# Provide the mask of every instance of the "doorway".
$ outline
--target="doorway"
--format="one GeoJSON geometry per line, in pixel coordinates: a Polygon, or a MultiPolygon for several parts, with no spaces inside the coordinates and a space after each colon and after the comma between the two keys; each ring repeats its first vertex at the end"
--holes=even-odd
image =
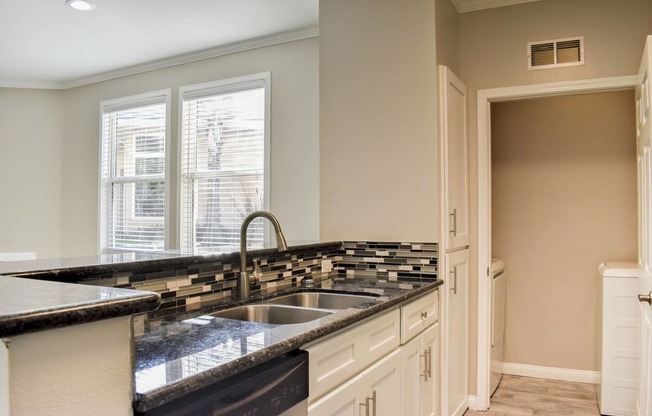
{"type": "Polygon", "coordinates": [[[478,364],[476,409],[485,411],[489,406],[489,354],[491,343],[491,288],[489,274],[489,268],[492,256],[491,225],[492,213],[491,184],[491,104],[500,102],[572,94],[632,89],[636,82],[636,77],[619,77],[613,78],[505,88],[478,91],[478,214],[478,326],[478,364]]]}
{"type": "Polygon", "coordinates": [[[491,109],[492,139],[492,256],[502,258],[508,266],[507,281],[507,308],[504,373],[594,383],[598,380],[598,347],[596,330],[598,326],[599,292],[598,265],[605,261],[637,262],[637,190],[635,94],[633,90],[549,97],[494,103],[491,109]]]}

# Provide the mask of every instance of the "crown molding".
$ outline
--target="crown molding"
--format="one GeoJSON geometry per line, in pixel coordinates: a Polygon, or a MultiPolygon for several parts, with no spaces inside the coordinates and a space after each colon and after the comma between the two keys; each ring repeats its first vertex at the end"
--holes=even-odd
{"type": "Polygon", "coordinates": [[[58,89],[62,89],[61,83],[53,82],[40,82],[38,81],[28,82],[9,80],[4,80],[0,79],[0,88],[5,88],[28,89],[52,89],[54,90],[58,89]]]}
{"type": "Polygon", "coordinates": [[[0,87],[15,88],[58,89],[63,90],[106,81],[194,62],[265,47],[311,38],[319,36],[319,31],[317,26],[310,28],[280,33],[202,50],[127,67],[90,76],[67,82],[16,82],[0,80],[0,87]]]}
{"type": "Polygon", "coordinates": [[[507,6],[538,1],[542,0],[451,0],[451,1],[459,13],[469,12],[481,10],[491,8],[507,6]]]}

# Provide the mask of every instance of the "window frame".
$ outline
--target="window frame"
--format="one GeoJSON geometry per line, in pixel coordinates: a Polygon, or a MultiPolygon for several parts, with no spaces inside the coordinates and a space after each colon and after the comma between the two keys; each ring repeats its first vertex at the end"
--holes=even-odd
{"type": "MultiPolygon", "coordinates": [[[[98,191],[97,200],[98,204],[97,213],[98,222],[97,245],[100,254],[122,252],[139,252],[158,251],[138,248],[107,247],[107,231],[106,224],[113,198],[107,196],[106,201],[102,201],[102,194],[106,188],[116,183],[139,183],[139,181],[121,180],[116,180],[116,176],[112,174],[110,180],[104,181],[102,176],[103,162],[104,137],[103,133],[104,125],[103,120],[105,113],[129,109],[144,106],[158,104],[165,104],[164,160],[165,166],[163,173],[164,191],[164,210],[163,221],[164,225],[163,250],[172,248],[170,227],[171,203],[171,121],[171,89],[163,89],[150,92],[101,101],[99,111],[99,140],[98,163],[98,191]]],[[[136,216],[135,197],[134,192],[134,205],[129,207],[133,212],[133,217],[147,220],[147,217],[140,217],[136,216]]],[[[111,164],[115,156],[112,151],[109,160],[111,164]]],[[[142,183],[150,182],[145,179],[142,183]]],[[[161,217],[151,217],[152,219],[161,217]]]]}
{"type": "MultiPolygon", "coordinates": [[[[184,196],[182,167],[183,153],[183,128],[184,124],[183,113],[184,100],[247,90],[262,87],[264,91],[264,113],[263,186],[263,209],[270,212],[271,200],[271,96],[271,71],[259,73],[179,87],[178,106],[178,119],[177,152],[176,187],[177,193],[176,204],[176,246],[183,250],[187,249],[182,246],[184,230],[182,225],[184,196]]],[[[265,221],[263,230],[264,242],[271,234],[270,224],[265,221]]]]}

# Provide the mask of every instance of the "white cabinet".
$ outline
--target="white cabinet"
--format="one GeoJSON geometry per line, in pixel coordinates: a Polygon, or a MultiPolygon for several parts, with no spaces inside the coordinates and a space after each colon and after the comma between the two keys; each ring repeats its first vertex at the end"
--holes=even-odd
{"type": "Polygon", "coordinates": [[[469,317],[468,304],[469,254],[468,250],[461,250],[446,255],[446,262],[447,268],[445,298],[446,296],[446,315],[443,320],[444,326],[444,360],[442,361],[444,394],[443,400],[443,416],[461,416],[468,406],[468,321],[469,317]]]}
{"type": "Polygon", "coordinates": [[[406,304],[337,334],[324,340],[320,340],[303,348],[309,352],[310,386],[308,415],[313,416],[400,416],[435,415],[438,401],[439,347],[439,290],[434,290],[406,304]]]}
{"type": "Polygon", "coordinates": [[[309,406],[308,416],[398,416],[402,415],[400,407],[401,401],[401,350],[396,350],[371,366],[360,374],[326,395],[309,406]]]}
{"type": "Polygon", "coordinates": [[[329,391],[360,373],[363,369],[397,348],[400,342],[400,315],[399,310],[395,309],[327,339],[304,347],[309,354],[309,402],[311,403],[329,391]]]}
{"type": "Polygon", "coordinates": [[[446,66],[439,66],[440,82],[440,132],[442,139],[440,147],[442,168],[441,173],[442,177],[443,213],[442,211],[443,229],[446,233],[445,251],[458,249],[469,245],[469,179],[468,156],[467,111],[467,88],[446,66]]]}
{"type": "Polygon", "coordinates": [[[438,321],[438,316],[439,304],[438,299],[439,291],[437,290],[413,301],[401,308],[401,343],[404,344],[416,335],[426,328],[438,321]]]}
{"type": "Polygon", "coordinates": [[[402,358],[402,388],[403,394],[402,415],[431,416],[437,414],[437,398],[438,388],[437,384],[438,372],[439,323],[431,326],[401,348],[402,358]]]}

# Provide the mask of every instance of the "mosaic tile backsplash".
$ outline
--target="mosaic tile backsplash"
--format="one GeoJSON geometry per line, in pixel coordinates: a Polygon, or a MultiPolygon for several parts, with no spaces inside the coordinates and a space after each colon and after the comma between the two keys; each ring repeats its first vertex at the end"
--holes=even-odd
{"type": "MultiPolygon", "coordinates": [[[[298,284],[303,276],[310,274],[318,281],[323,273],[335,273],[350,278],[364,278],[375,277],[391,281],[420,278],[437,278],[437,243],[352,242],[347,240],[339,246],[331,244],[321,247],[286,253],[276,253],[269,255],[249,258],[248,272],[258,275],[260,283],[252,286],[252,294],[267,293],[298,284]]],[[[173,308],[182,308],[186,310],[200,309],[201,303],[217,301],[231,296],[236,286],[236,277],[240,270],[239,257],[234,256],[229,260],[194,264],[184,267],[134,272],[117,272],[111,276],[104,276],[96,280],[85,280],[83,283],[158,292],[162,299],[161,307],[154,314],[173,308]]]]}
{"type": "Polygon", "coordinates": [[[373,276],[380,278],[385,278],[390,281],[394,281],[404,278],[437,278],[438,252],[437,243],[405,243],[383,242],[355,242],[345,241],[339,251],[335,268],[339,272],[349,277],[358,276],[362,277],[373,276]]]}

